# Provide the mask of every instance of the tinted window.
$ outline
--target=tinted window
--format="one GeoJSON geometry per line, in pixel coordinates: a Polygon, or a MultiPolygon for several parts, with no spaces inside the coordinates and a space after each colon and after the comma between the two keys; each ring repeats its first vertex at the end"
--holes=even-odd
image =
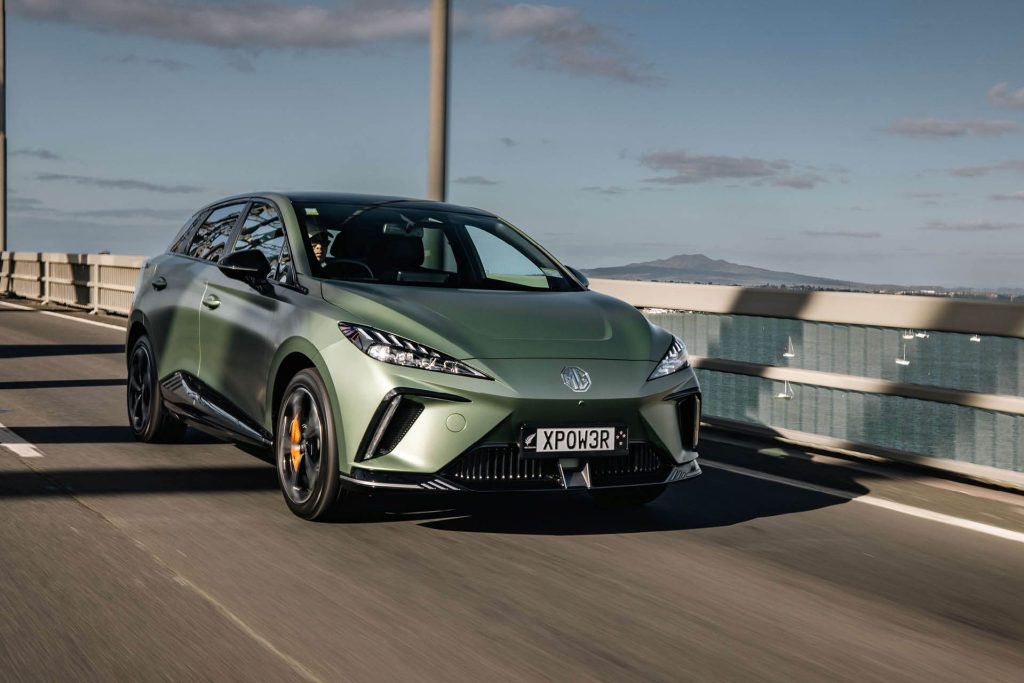
{"type": "Polygon", "coordinates": [[[405,207],[399,202],[361,207],[349,205],[294,202],[294,206],[314,274],[322,278],[414,286],[567,291],[579,288],[552,259],[516,229],[497,218],[440,210],[405,207]]]}
{"type": "Polygon", "coordinates": [[[544,289],[548,288],[545,274],[539,266],[497,234],[499,230],[491,232],[473,225],[466,225],[467,232],[479,257],[484,273],[487,278],[544,289]]]}
{"type": "MultiPolygon", "coordinates": [[[[281,217],[273,206],[265,203],[254,203],[251,207],[234,245],[233,251],[252,249],[258,249],[264,253],[271,265],[270,279],[282,281],[279,272],[279,265],[291,264],[285,246],[285,231],[281,217]]],[[[290,268],[285,267],[282,270],[287,277],[290,268]]]]}
{"type": "Polygon", "coordinates": [[[220,207],[213,210],[196,232],[188,251],[188,255],[217,262],[222,255],[239,217],[245,206],[245,203],[220,207]]]}
{"type": "Polygon", "coordinates": [[[169,249],[172,253],[181,253],[185,251],[192,231],[201,216],[201,212],[192,216],[181,229],[169,249]]]}

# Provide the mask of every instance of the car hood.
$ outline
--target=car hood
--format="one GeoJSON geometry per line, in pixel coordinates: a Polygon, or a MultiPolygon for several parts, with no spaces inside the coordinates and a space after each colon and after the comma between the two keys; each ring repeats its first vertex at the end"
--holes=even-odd
{"type": "Polygon", "coordinates": [[[591,291],[559,292],[496,291],[352,283],[323,282],[323,298],[343,310],[346,321],[368,325],[403,336],[458,358],[593,358],[627,360],[660,360],[670,343],[670,334],[650,324],[635,308],[617,299],[591,291]]]}

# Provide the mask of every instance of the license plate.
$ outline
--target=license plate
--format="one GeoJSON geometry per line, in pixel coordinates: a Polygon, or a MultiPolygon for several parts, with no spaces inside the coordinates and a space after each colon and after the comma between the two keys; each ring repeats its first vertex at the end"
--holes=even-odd
{"type": "Polygon", "coordinates": [[[561,427],[540,427],[524,426],[522,433],[521,444],[523,455],[539,457],[566,454],[611,455],[620,455],[628,453],[628,429],[622,426],[608,425],[561,427]]]}

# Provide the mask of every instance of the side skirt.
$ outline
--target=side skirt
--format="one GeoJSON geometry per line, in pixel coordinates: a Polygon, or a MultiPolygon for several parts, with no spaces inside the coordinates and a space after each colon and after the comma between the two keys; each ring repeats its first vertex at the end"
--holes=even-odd
{"type": "Polygon", "coordinates": [[[160,381],[162,399],[166,408],[191,426],[224,440],[241,442],[263,448],[270,448],[272,444],[272,435],[260,425],[247,416],[223,396],[194,376],[179,370],[160,381]]]}

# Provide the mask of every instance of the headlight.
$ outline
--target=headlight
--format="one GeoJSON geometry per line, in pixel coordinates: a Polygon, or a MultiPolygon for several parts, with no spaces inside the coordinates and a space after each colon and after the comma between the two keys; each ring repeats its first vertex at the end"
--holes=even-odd
{"type": "Polygon", "coordinates": [[[648,381],[668,375],[690,367],[686,347],[682,340],[674,336],[674,341],[664,356],[649,377],[648,381]]]}
{"type": "Polygon", "coordinates": [[[456,375],[469,376],[486,379],[491,378],[466,364],[454,358],[399,336],[362,325],[340,322],[339,327],[344,336],[366,354],[379,361],[396,365],[456,375]]]}

